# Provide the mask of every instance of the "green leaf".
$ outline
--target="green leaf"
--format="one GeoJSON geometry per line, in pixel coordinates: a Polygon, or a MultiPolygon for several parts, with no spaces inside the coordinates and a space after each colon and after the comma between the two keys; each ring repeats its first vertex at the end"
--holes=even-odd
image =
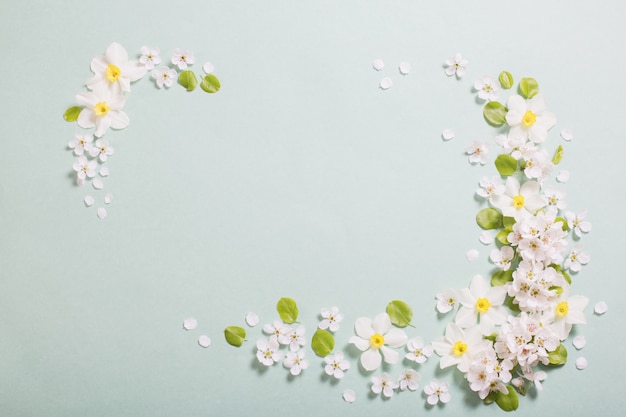
{"type": "Polygon", "coordinates": [[[554,268],[557,272],[561,274],[566,281],[570,284],[572,283],[571,278],[571,277],[568,273],[564,271],[560,265],[556,264],[550,264],[549,266],[554,268]]]}
{"type": "Polygon", "coordinates": [[[224,331],[224,335],[227,342],[229,344],[236,347],[240,347],[245,342],[246,332],[244,328],[237,326],[228,326],[224,331]]]}
{"type": "Polygon", "coordinates": [[[214,75],[213,74],[209,74],[204,77],[204,78],[201,83],[201,87],[205,92],[210,93],[215,93],[220,90],[221,86],[219,79],[214,75]]]}
{"type": "Polygon", "coordinates": [[[501,270],[499,271],[498,271],[492,275],[491,282],[492,286],[500,286],[504,285],[508,282],[514,281],[513,280],[513,271],[509,270],[505,271],[501,270]]]}
{"type": "Polygon", "coordinates": [[[290,324],[295,322],[298,317],[298,309],[296,303],[293,299],[289,298],[281,298],[278,302],[276,306],[279,315],[283,322],[290,324]]]}
{"type": "Polygon", "coordinates": [[[78,106],[70,106],[65,112],[63,116],[66,121],[69,122],[73,122],[77,120],[82,108],[78,106]]]}
{"type": "Polygon", "coordinates": [[[568,353],[565,347],[561,344],[553,351],[548,353],[548,360],[551,365],[562,365],[566,363],[568,353]]]}
{"type": "Polygon", "coordinates": [[[506,71],[502,71],[499,75],[498,79],[503,89],[509,89],[513,87],[514,81],[513,77],[510,72],[506,71]]]}
{"type": "Polygon", "coordinates": [[[506,228],[512,228],[512,227],[516,222],[515,218],[510,216],[504,216],[503,219],[503,226],[506,228]]]}
{"type": "Polygon", "coordinates": [[[517,409],[519,405],[519,398],[517,393],[512,386],[507,386],[508,394],[504,394],[498,391],[495,401],[498,406],[503,410],[508,412],[513,411],[517,409]]]}
{"type": "Polygon", "coordinates": [[[518,164],[517,160],[510,155],[506,154],[499,154],[495,161],[495,165],[499,173],[503,176],[508,176],[513,174],[517,170],[518,164]]]}
{"type": "Polygon", "coordinates": [[[568,231],[569,229],[569,225],[568,227],[567,221],[565,218],[561,217],[557,217],[556,219],[555,217],[555,222],[561,222],[562,224],[562,230],[564,231],[568,231]]]}
{"type": "Polygon", "coordinates": [[[559,145],[552,159],[552,163],[556,165],[557,164],[559,164],[562,159],[564,151],[563,152],[563,147],[560,145],[559,145]]]}
{"type": "Polygon", "coordinates": [[[514,230],[511,228],[504,228],[497,233],[496,238],[498,241],[504,245],[509,245],[510,243],[508,240],[508,235],[514,230]]]}
{"type": "Polygon", "coordinates": [[[484,117],[489,124],[495,127],[502,126],[506,121],[506,115],[508,110],[505,106],[500,103],[495,101],[492,101],[487,103],[484,107],[483,112],[484,117]]]}
{"type": "Polygon", "coordinates": [[[548,288],[550,289],[548,290],[555,290],[557,295],[561,295],[563,292],[563,288],[560,286],[552,286],[548,288]]]}
{"type": "Polygon", "coordinates": [[[188,91],[193,91],[196,87],[198,82],[196,76],[194,72],[190,70],[185,70],[180,73],[178,80],[179,84],[183,86],[188,91]]]}
{"type": "Polygon", "coordinates": [[[507,297],[506,305],[507,305],[509,309],[513,312],[521,312],[519,305],[514,303],[514,298],[512,297],[507,297]]]}
{"type": "Polygon", "coordinates": [[[483,336],[483,339],[491,341],[493,343],[495,343],[497,338],[498,334],[499,333],[495,332],[487,336],[483,336]]]}
{"type": "Polygon", "coordinates": [[[532,78],[521,78],[519,85],[519,93],[525,98],[530,99],[537,95],[539,90],[538,84],[536,80],[532,78]]]}
{"type": "Polygon", "coordinates": [[[391,319],[391,322],[395,325],[402,328],[410,324],[413,314],[411,307],[403,301],[399,300],[392,300],[387,306],[386,310],[391,319]]]}
{"type": "Polygon", "coordinates": [[[328,330],[318,329],[314,334],[311,341],[311,347],[316,354],[321,357],[325,357],[333,350],[335,341],[333,336],[328,330]]]}
{"type": "Polygon", "coordinates": [[[493,208],[484,208],[477,213],[476,217],[476,221],[478,225],[482,228],[486,230],[499,228],[503,226],[502,222],[503,218],[502,214],[497,210],[493,208]]]}

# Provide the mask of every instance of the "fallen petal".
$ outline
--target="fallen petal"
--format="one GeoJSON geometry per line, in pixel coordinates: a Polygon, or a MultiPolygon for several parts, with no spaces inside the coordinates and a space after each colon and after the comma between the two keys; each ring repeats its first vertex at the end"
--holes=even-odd
{"type": "Polygon", "coordinates": [[[599,315],[603,315],[604,314],[608,311],[608,307],[606,303],[607,302],[601,301],[596,304],[594,308],[594,312],[599,315]]]}
{"type": "Polygon", "coordinates": [[[451,129],[445,129],[442,133],[442,138],[447,141],[448,140],[450,140],[455,137],[455,134],[453,130],[451,129]]]}
{"type": "Polygon", "coordinates": [[[588,363],[586,359],[587,358],[581,357],[576,360],[575,365],[577,369],[582,370],[586,368],[588,364],[588,363]]]}
{"type": "Polygon", "coordinates": [[[106,218],[107,214],[107,212],[105,208],[98,208],[97,212],[97,216],[101,219],[102,219],[106,218]]]}
{"type": "Polygon", "coordinates": [[[252,327],[256,326],[259,322],[259,318],[258,315],[252,312],[248,312],[246,315],[246,316],[245,320],[248,325],[248,326],[252,327]]]}
{"type": "Polygon", "coordinates": [[[211,344],[211,339],[207,336],[205,335],[201,335],[198,340],[198,343],[201,347],[206,348],[210,346],[211,344]]]}
{"type": "Polygon", "coordinates": [[[192,330],[196,328],[197,326],[197,320],[194,318],[188,318],[183,321],[183,328],[186,330],[192,330]]]}
{"type": "Polygon", "coordinates": [[[84,202],[87,207],[89,207],[93,205],[95,200],[94,199],[93,197],[88,195],[84,198],[84,202]]]}
{"type": "Polygon", "coordinates": [[[380,59],[375,59],[372,63],[373,68],[378,71],[382,70],[384,67],[384,62],[380,59]]]}
{"type": "Polygon", "coordinates": [[[470,249],[472,250],[467,251],[466,256],[467,260],[470,262],[474,261],[474,260],[478,259],[479,255],[479,251],[475,249],[470,249]]]}
{"type": "Polygon", "coordinates": [[[346,402],[351,403],[353,403],[354,402],[356,398],[356,392],[350,389],[348,389],[343,392],[343,398],[346,402]]]}
{"type": "Polygon", "coordinates": [[[386,77],[382,79],[380,83],[380,88],[384,90],[389,89],[393,84],[392,80],[388,77],[386,77]]]}
{"type": "Polygon", "coordinates": [[[583,348],[586,344],[586,339],[585,337],[581,335],[582,336],[576,336],[573,340],[573,346],[577,349],[579,350],[583,348]]]}

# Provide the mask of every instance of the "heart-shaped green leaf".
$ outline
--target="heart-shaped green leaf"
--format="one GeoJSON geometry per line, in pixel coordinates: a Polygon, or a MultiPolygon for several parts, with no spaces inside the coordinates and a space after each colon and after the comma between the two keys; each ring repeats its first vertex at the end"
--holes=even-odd
{"type": "Polygon", "coordinates": [[[551,365],[562,365],[566,363],[568,354],[567,349],[561,344],[553,351],[548,353],[548,360],[551,365]]]}

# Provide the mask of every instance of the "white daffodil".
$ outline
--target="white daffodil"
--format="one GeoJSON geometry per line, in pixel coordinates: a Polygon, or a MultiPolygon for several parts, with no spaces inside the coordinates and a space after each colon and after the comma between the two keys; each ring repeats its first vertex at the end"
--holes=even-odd
{"type": "Polygon", "coordinates": [[[455,321],[461,328],[467,328],[475,326],[478,322],[478,329],[483,335],[487,335],[491,333],[494,326],[504,323],[508,317],[503,305],[507,292],[506,286],[498,286],[492,287],[482,275],[475,275],[471,282],[470,286],[461,290],[459,294],[459,299],[461,306],[456,316],[455,321]]]}
{"type": "Polygon", "coordinates": [[[551,327],[559,338],[561,340],[567,339],[572,328],[573,324],[586,324],[586,319],[584,314],[584,310],[590,300],[586,297],[578,295],[571,296],[567,298],[563,295],[557,299],[553,309],[546,314],[546,322],[552,322],[551,327]]]}
{"type": "Polygon", "coordinates": [[[337,353],[326,356],[324,360],[326,364],[324,369],[326,374],[333,377],[337,379],[343,378],[345,371],[350,368],[350,363],[344,359],[344,354],[341,352],[337,352],[337,353]]]}
{"type": "Polygon", "coordinates": [[[86,85],[91,91],[101,87],[109,89],[118,94],[130,91],[130,83],[144,77],[147,68],[138,61],[129,61],[127,52],[123,46],[118,43],[114,42],[107,49],[104,55],[93,58],[91,62],[91,70],[95,75],[86,81],[86,85]]]}
{"type": "Polygon", "coordinates": [[[339,311],[337,307],[331,307],[330,309],[322,308],[321,313],[323,320],[320,322],[318,327],[321,329],[327,329],[331,331],[331,332],[335,332],[339,330],[339,325],[344,317],[339,311]]]}
{"type": "Polygon", "coordinates": [[[94,135],[97,137],[104,135],[109,128],[118,129],[122,129],[127,127],[129,123],[129,118],[122,110],[127,99],[121,94],[114,94],[109,89],[98,87],[92,91],[79,93],[76,97],[77,103],[83,107],[77,120],[78,125],[86,129],[96,127],[94,135]]]}
{"type": "Polygon", "coordinates": [[[490,101],[494,101],[498,99],[498,93],[500,89],[499,82],[495,80],[489,76],[485,76],[474,81],[474,88],[478,93],[478,97],[483,100],[490,101]]]}
{"type": "Polygon", "coordinates": [[[486,348],[485,341],[477,327],[469,328],[464,330],[454,323],[449,323],[446,328],[445,335],[433,341],[432,345],[436,353],[441,357],[440,362],[440,368],[444,369],[451,366],[456,365],[461,372],[467,372],[474,357],[486,348]]]}
{"type": "Polygon", "coordinates": [[[404,345],[407,341],[407,337],[404,331],[392,327],[391,318],[385,313],[380,313],[373,321],[368,318],[358,318],[355,323],[355,332],[358,336],[352,336],[348,342],[354,344],[359,350],[363,351],[360,358],[361,364],[365,370],[370,371],[377,369],[380,366],[383,356],[386,363],[394,364],[398,362],[399,358],[399,353],[390,348],[398,348],[404,345]]]}
{"type": "Polygon", "coordinates": [[[505,186],[505,193],[498,195],[493,195],[490,199],[491,204],[502,211],[504,216],[513,217],[517,219],[520,214],[535,214],[536,211],[544,207],[546,204],[544,197],[540,195],[540,184],[535,180],[527,181],[521,185],[519,181],[514,176],[509,176],[506,181],[505,186]]]}
{"type": "Polygon", "coordinates": [[[144,65],[147,70],[154,70],[155,66],[161,63],[161,57],[159,56],[160,52],[159,48],[151,48],[144,46],[141,49],[141,56],[139,62],[144,65]]]}
{"type": "Polygon", "coordinates": [[[507,103],[508,111],[506,115],[506,119],[507,123],[510,127],[509,136],[518,139],[529,139],[533,142],[538,143],[544,142],[547,138],[548,130],[556,124],[556,117],[551,113],[546,111],[545,100],[541,94],[538,94],[527,101],[522,97],[518,95],[514,95],[510,97],[507,103]]]}

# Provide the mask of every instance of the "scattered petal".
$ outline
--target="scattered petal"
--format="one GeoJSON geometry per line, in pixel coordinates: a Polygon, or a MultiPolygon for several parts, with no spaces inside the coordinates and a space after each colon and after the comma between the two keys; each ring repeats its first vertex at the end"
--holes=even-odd
{"type": "Polygon", "coordinates": [[[214,70],[215,68],[213,64],[209,62],[205,62],[207,63],[203,64],[203,71],[207,74],[211,74],[214,70]]]}
{"type": "Polygon", "coordinates": [[[207,336],[205,335],[201,335],[198,340],[198,343],[201,347],[206,348],[210,346],[211,344],[211,339],[207,336]]]}
{"type": "Polygon", "coordinates": [[[388,77],[386,77],[382,79],[380,83],[380,88],[384,90],[389,89],[393,84],[392,80],[388,77]]]}
{"type": "Polygon", "coordinates": [[[556,177],[557,181],[561,183],[565,183],[569,180],[570,176],[570,172],[567,170],[561,170],[557,175],[556,177]]]}
{"type": "Polygon", "coordinates": [[[88,195],[84,198],[84,202],[87,207],[89,207],[93,205],[95,201],[93,197],[88,195]]]}
{"type": "Polygon", "coordinates": [[[579,350],[583,348],[586,344],[586,340],[585,336],[581,336],[583,335],[579,336],[576,336],[573,340],[573,346],[577,349],[579,350]]]}
{"type": "Polygon", "coordinates": [[[488,245],[494,242],[494,235],[492,231],[488,230],[484,230],[480,235],[479,239],[482,244],[487,245],[488,245]]]}
{"type": "Polygon", "coordinates": [[[447,141],[450,140],[455,137],[455,132],[451,129],[445,129],[442,133],[442,138],[447,141]]]}
{"type": "Polygon", "coordinates": [[[245,320],[248,325],[248,326],[252,327],[256,326],[259,322],[259,318],[258,315],[253,312],[248,312],[246,315],[245,320]]]}
{"type": "Polygon", "coordinates": [[[568,129],[564,129],[560,132],[560,136],[566,141],[571,141],[573,138],[573,133],[568,129]]]}
{"type": "Polygon", "coordinates": [[[105,208],[98,208],[97,212],[97,216],[101,219],[102,219],[106,218],[107,214],[107,212],[105,208]]]}
{"type": "Polygon", "coordinates": [[[576,360],[575,365],[577,369],[582,370],[586,368],[588,364],[588,363],[585,357],[581,357],[576,360]]]}
{"type": "Polygon", "coordinates": [[[92,184],[94,188],[99,190],[103,188],[103,183],[101,179],[95,178],[92,184]]]}
{"type": "Polygon", "coordinates": [[[594,308],[594,312],[599,315],[603,315],[604,314],[608,311],[608,307],[606,303],[607,302],[601,301],[596,304],[594,308]]]}
{"type": "Polygon", "coordinates": [[[405,62],[401,62],[399,66],[399,70],[402,75],[404,75],[408,74],[411,70],[411,66],[409,63],[405,62]]]}
{"type": "Polygon", "coordinates": [[[113,194],[109,193],[105,196],[104,200],[105,204],[110,204],[113,198],[113,194]]]}
{"type": "Polygon", "coordinates": [[[466,256],[467,260],[470,262],[474,261],[474,260],[478,259],[479,255],[479,251],[475,249],[470,249],[472,250],[467,251],[466,256]]]}
{"type": "Polygon", "coordinates": [[[194,318],[188,318],[183,321],[183,328],[186,330],[192,330],[196,328],[197,326],[197,320],[194,318]]]}
{"type": "Polygon", "coordinates": [[[352,389],[348,389],[343,392],[343,398],[346,402],[351,403],[353,403],[356,399],[356,393],[352,389]]]}
{"type": "Polygon", "coordinates": [[[373,68],[378,71],[381,71],[384,67],[384,62],[380,59],[375,59],[372,63],[373,68]]]}
{"type": "Polygon", "coordinates": [[[109,171],[107,167],[102,167],[99,172],[100,176],[105,177],[107,177],[109,175],[109,171]]]}

